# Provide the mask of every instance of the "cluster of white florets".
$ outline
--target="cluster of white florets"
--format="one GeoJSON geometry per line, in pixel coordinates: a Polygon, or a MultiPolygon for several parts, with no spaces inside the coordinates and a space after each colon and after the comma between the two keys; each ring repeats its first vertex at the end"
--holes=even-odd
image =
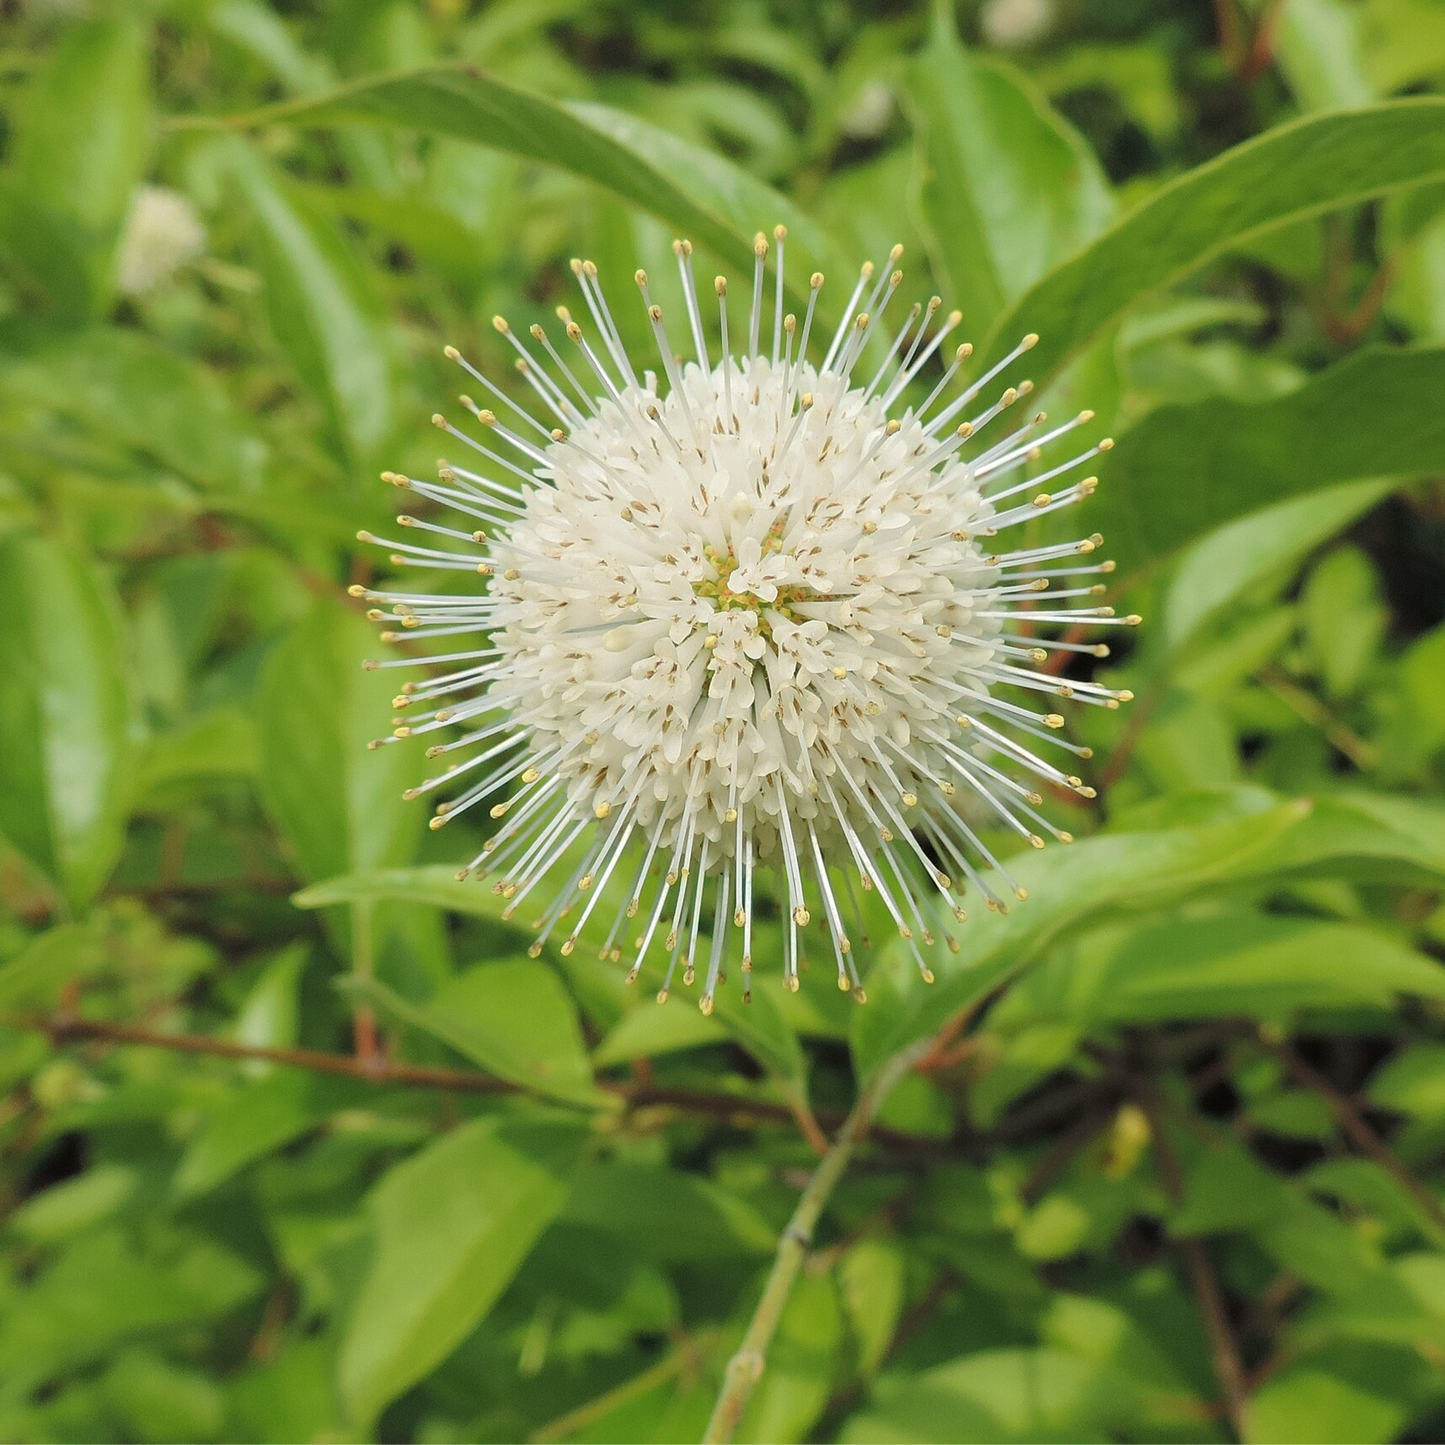
{"type": "Polygon", "coordinates": [[[1106,606],[1056,608],[1053,601],[1099,592],[1096,539],[1008,552],[993,542],[1000,530],[1088,496],[1094,477],[1046,490],[1109,443],[1041,471],[1042,446],[1089,419],[1087,412],[1046,433],[1042,412],[981,452],[969,440],[1031,390],[1026,380],[978,402],[986,385],[1034,344],[1031,336],[983,377],[948,395],[972,348],[959,346],[946,366],[934,360],[958,313],[933,326],[939,301],[913,307],[869,382],[854,375],[900,274],[864,274],[820,364],[807,355],[822,276],[813,275],[803,327],[784,313],[780,254],[770,355],[761,348],[765,244],[759,239],[747,353],[737,360],[727,348],[726,281],[716,281],[723,354],[709,358],[687,245],[677,247],[695,357],[674,354],[644,273],[637,273],[669,386],[631,365],[591,264],[575,266],[601,342],[595,347],[565,310],[566,332],[597,379],[596,395],[583,388],[540,327],[531,328],[550,368],[498,319],[553,427],[520,412],[536,440],[467,401],[487,435],[483,442],[439,423],[486,458],[482,471],[447,464],[437,485],[388,474],[389,480],[484,525],[461,530],[408,514],[398,522],[485,550],[393,543],[397,564],[478,572],[490,580],[478,594],[366,592],[412,637],[483,634],[476,646],[430,659],[455,669],[402,691],[399,708],[452,699],[398,720],[397,735],[468,728],[431,752],[468,754],[417,792],[456,782],[463,791],[440,806],[433,827],[482,802],[500,826],[466,870],[492,876],[511,913],[564,858],[572,870],[537,923],[544,939],[568,916],[568,953],[625,858],[632,878],[602,949],[613,958],[626,920],[641,915],[632,977],[657,937],[670,955],[663,995],[678,965],[691,983],[702,937],[708,949],[705,1009],[730,959],[729,926],[739,930],[742,970],[751,969],[755,871],[769,869],[786,922],[784,973],[796,987],[803,930],[814,922],[828,934],[842,988],[859,984],[846,915],[856,907],[853,883],[876,893],[919,959],[938,917],[962,919],[965,880],[1003,906],[980,868],[1002,868],[975,828],[979,807],[1035,847],[1061,833],[1037,809],[1044,799],[1018,772],[1090,796],[1084,780],[1043,760],[1017,733],[1088,755],[1056,735],[1064,719],[1003,699],[1000,689],[1055,693],[1113,707],[1125,694],[1037,670],[1052,648],[1101,653],[1097,644],[1040,641],[1032,627],[1117,619],[1106,606]],[[928,397],[889,416],[919,378],[942,366],[928,397]]]}
{"type": "Polygon", "coordinates": [[[998,646],[997,572],[971,534],[991,510],[961,464],[931,474],[919,463],[934,447],[917,419],[889,426],[880,401],[804,365],[786,368],[759,357],[742,369],[728,359],[708,374],[690,366],[682,392],[606,403],[572,437],[548,449],[553,486],[532,492],[525,514],[497,548],[497,643],[506,662],[513,717],[562,754],[575,801],[601,815],[631,807],[643,829],[661,829],[664,848],[685,825],[707,839],[718,860],[736,855],[738,836],[752,836],[763,861],[778,851],[780,788],[788,778],[806,784],[790,808],[797,826],[816,825],[832,845],[845,841],[820,786],[847,771],[866,794],[916,791],[921,782],[908,751],[957,710],[957,698],[998,646]],[[631,421],[647,403],[658,410],[643,450],[631,421]]]}

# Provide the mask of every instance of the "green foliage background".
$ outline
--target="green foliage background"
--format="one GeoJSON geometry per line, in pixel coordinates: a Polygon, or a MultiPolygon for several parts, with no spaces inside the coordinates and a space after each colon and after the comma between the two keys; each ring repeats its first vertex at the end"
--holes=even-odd
{"type": "Polygon", "coordinates": [[[848,0],[285,0],[7,0],[0,11],[0,1440],[671,1440],[697,1438],[823,1132],[889,1057],[932,1038],[833,1195],[738,1436],[757,1441],[1436,1440],[1445,1428],[1445,806],[1445,98],[1445,5],[1436,0],[997,0],[959,12],[848,0]],[[437,439],[424,422],[455,388],[446,341],[512,385],[496,311],[523,325],[569,297],[569,256],[593,256],[616,297],[682,233],[734,277],[754,231],[783,220],[804,263],[840,275],[901,239],[914,290],[956,300],[984,359],[1038,330],[1032,373],[1056,410],[1088,405],[1118,441],[1086,520],[1119,560],[1117,602],[1147,622],[1102,668],[1136,703],[1079,717],[1097,802],[1052,802],[1079,842],[1018,861],[1032,898],[1005,917],[979,911],[930,990],[883,945],[861,1009],[816,975],[793,997],[760,961],[754,1004],[658,1008],[591,953],[531,959],[488,888],[450,881],[467,839],[423,830],[416,753],[363,746],[386,726],[390,685],[358,664],[379,645],[344,591],[377,565],[351,538],[388,515],[379,467],[427,472],[437,439]]]}

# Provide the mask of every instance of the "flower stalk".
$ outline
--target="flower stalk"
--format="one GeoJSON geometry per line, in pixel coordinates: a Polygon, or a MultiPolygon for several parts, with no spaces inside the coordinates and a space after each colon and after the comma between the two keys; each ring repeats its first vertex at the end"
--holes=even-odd
{"type": "Polygon", "coordinates": [[[921,1040],[889,1058],[867,1081],[832,1144],[811,1177],[780,1240],[764,1289],[739,1347],[727,1365],[720,1392],[703,1438],[704,1445],[728,1445],[764,1369],[767,1353],[796,1279],[811,1247],[816,1223],[857,1147],[866,1136],[887,1095],[932,1046],[932,1037],[921,1040]]]}

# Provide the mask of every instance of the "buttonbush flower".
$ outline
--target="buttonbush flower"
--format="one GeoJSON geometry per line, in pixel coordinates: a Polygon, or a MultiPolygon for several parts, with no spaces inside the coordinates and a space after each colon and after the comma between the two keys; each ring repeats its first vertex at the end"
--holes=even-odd
{"type": "Polygon", "coordinates": [[[118,249],[116,271],[118,289],[125,295],[142,296],[156,289],[203,252],[206,240],[205,229],[187,197],[165,187],[141,186],[134,193],[118,249]]]}
{"type": "Polygon", "coordinates": [[[889,321],[901,246],[880,271],[864,266],[834,328],[819,324],[820,273],[811,275],[801,321],[786,312],[783,231],[756,241],[750,307],[734,330],[725,277],[699,292],[687,241],[674,244],[685,307],[673,333],[643,271],[635,274],[662,371],[630,356],[591,262],[573,262],[590,327],[559,307],[563,336],[495,320],[537,402],[534,416],[448,347],[493,405],[464,400],[476,430],[433,418],[473,460],[443,463],[438,482],[383,474],[417,502],[397,523],[417,541],[376,538],[398,567],[460,574],[453,590],[360,589],[391,639],[441,639],[439,651],[368,664],[433,669],[399,691],[395,736],[440,736],[428,755],[454,760],[413,792],[443,792],[432,827],[482,807],[498,825],[458,876],[489,878],[510,916],[537,917],[533,956],[553,936],[568,955],[595,916],[603,958],[631,956],[629,980],[656,950],[664,1000],[679,969],[688,985],[700,974],[705,1013],[732,963],[753,967],[755,902],[773,896],[781,909],[785,982],[795,990],[810,934],[834,957],[839,987],[863,998],[853,948],[861,891],[875,893],[929,981],[928,947],[963,919],[966,884],[999,909],[1019,890],[981,832],[985,819],[1035,846],[1068,836],[1043,816],[1041,784],[1094,796],[1067,763],[1089,751],[1064,739],[1054,697],[1113,708],[1130,695],[1091,681],[1064,681],[1042,666],[1053,650],[1104,655],[1099,644],[1039,638],[1036,628],[1139,621],[1099,604],[1099,539],[1012,547],[998,540],[1011,529],[1087,498],[1097,479],[1078,474],[1110,441],[1046,462],[1046,449],[1092,418],[1088,411],[1051,427],[1041,412],[1010,429],[1003,419],[1032,388],[1003,378],[1038,340],[1028,335],[994,367],[963,383],[970,345],[949,345],[961,318],[934,298],[889,321]],[[877,337],[882,364],[863,367],[864,350],[877,337]]]}

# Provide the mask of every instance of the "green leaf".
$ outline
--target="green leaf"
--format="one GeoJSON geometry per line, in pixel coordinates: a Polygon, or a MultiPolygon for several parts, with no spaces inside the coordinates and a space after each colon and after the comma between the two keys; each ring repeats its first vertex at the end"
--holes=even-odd
{"type": "Polygon", "coordinates": [[[574,1004],[550,968],[529,958],[477,965],[447,983],[427,1005],[412,1004],[375,981],[356,981],[354,990],[400,1021],[428,1033],[494,1075],[562,1101],[596,1107],[614,1107],[616,1099],[595,1087],[574,1004]]]}
{"type": "Polygon", "coordinates": [[[1373,565],[1363,550],[1346,546],[1331,551],[1312,571],[1301,594],[1301,615],[1306,642],[1316,672],[1331,698],[1346,697],[1355,691],[1375,658],[1389,620],[1373,565]]]}
{"type": "Polygon", "coordinates": [[[1363,481],[1330,487],[1273,505],[1228,523],[1195,542],[1180,560],[1169,586],[1163,617],[1165,635],[1171,651],[1188,639],[1197,627],[1258,582],[1298,560],[1367,510],[1391,488],[1389,482],[1363,481]]]}
{"type": "Polygon", "coordinates": [[[130,750],[130,712],[114,602],[92,564],[76,552],[39,536],[14,533],[0,542],[0,613],[7,621],[0,633],[0,830],[18,850],[59,885],[74,907],[81,907],[99,889],[119,856],[123,841],[130,750]]]}
{"type": "MultiPolygon", "coordinates": [[[[1393,1003],[1398,993],[1445,998],[1445,969],[1424,955],[1367,928],[1349,924],[1251,914],[1219,914],[1203,925],[1196,919],[1153,923],[1123,936],[1067,974],[1053,970],[1054,998],[1064,1005],[1066,1017],[1089,1023],[1124,1023],[1238,1015],[1273,1017],[1301,1008],[1393,1003]],[[1056,990],[1069,988],[1066,1000],[1056,990]]],[[[1041,975],[1035,981],[1041,1001],[1050,994],[1041,975]]]]}
{"type": "Polygon", "coordinates": [[[192,1441],[224,1438],[224,1398],[218,1381],[196,1369],[180,1369],[157,1354],[133,1348],[118,1356],[106,1371],[101,1388],[107,1402],[129,1426],[130,1438],[163,1441],[192,1441]]]}
{"type": "Polygon", "coordinates": [[[215,1188],[247,1165],[301,1136],[355,1095],[356,1085],[298,1070],[280,1070],[236,1092],[229,1101],[214,1111],[185,1151],[174,1177],[174,1191],[185,1199],[215,1188]]]}
{"type": "Polygon", "coordinates": [[[92,315],[102,295],[101,279],[94,274],[83,235],[68,217],[43,205],[37,196],[10,175],[0,176],[0,258],[7,278],[25,304],[61,324],[79,324],[92,315]]]}
{"type": "Polygon", "coordinates": [[[624,1163],[592,1165],[580,1174],[564,1217],[569,1223],[583,1225],[627,1243],[649,1259],[672,1262],[770,1254],[776,1245],[776,1234],[751,1204],[707,1180],[669,1167],[624,1163]]]}
{"type": "Polygon", "coordinates": [[[564,169],[614,192],[730,262],[745,259],[757,230],[781,223],[789,228],[789,246],[798,245],[807,260],[794,274],[802,279],[815,267],[845,275],[854,267],[834,254],[825,232],[791,201],[726,159],[623,112],[590,102],[558,102],[515,88],[474,70],[433,68],[354,83],[315,100],[291,103],[237,119],[238,125],[283,121],[325,126],[358,122],[378,123],[469,140],[564,169]]]}
{"type": "Polygon", "coordinates": [[[873,1374],[881,1363],[893,1339],[906,1299],[906,1266],[904,1253],[896,1243],[880,1239],[865,1238],[850,1248],[839,1263],[839,1282],[841,1298],[849,1325],[857,1342],[860,1372],[866,1376],[873,1374]]]}
{"type": "Polygon", "coordinates": [[[370,277],[333,219],[317,209],[299,189],[274,172],[258,153],[238,142],[228,151],[228,162],[240,196],[253,220],[271,327],[297,373],[322,405],[332,439],[353,466],[371,460],[390,431],[391,383],[387,338],[370,277]]]}
{"type": "Polygon", "coordinates": [[[1137,569],[1235,519],[1275,503],[1337,485],[1390,477],[1409,478],[1445,468],[1445,421],[1434,401],[1445,387],[1445,348],[1371,348],[1354,354],[1288,395],[1268,401],[1247,403],[1222,398],[1158,409],[1121,436],[1101,468],[1103,484],[1084,515],[1106,538],[1106,546],[1124,573],[1137,569]]]}
{"type": "Polygon", "coordinates": [[[1052,1349],[994,1349],[967,1355],[916,1374],[891,1374],[881,1377],[867,1409],[851,1418],[840,1439],[846,1442],[994,1442],[1058,1441],[1107,1438],[1118,1433],[1118,1422],[1131,1417],[1137,1391],[1128,1378],[1100,1364],[1052,1349]]]}
{"type": "MultiPolygon", "coordinates": [[[[604,1043],[600,1062],[616,1062],[619,1058],[645,1056],[654,1046],[648,1041],[657,1035],[661,1050],[686,1046],[722,1032],[732,1037],[800,1098],[805,1090],[806,1063],[796,1036],[773,997],[755,988],[751,1004],[742,1004],[740,990],[722,987],[715,996],[713,1023],[650,1026],[644,1023],[624,1025],[617,1045],[610,1039],[604,1043]]],[[[310,908],[375,899],[396,899],[439,906],[450,910],[500,921],[506,901],[493,893],[489,885],[457,880],[453,868],[430,865],[329,879],[294,895],[297,906],[310,908]]],[[[524,935],[528,932],[509,920],[504,925],[524,935]]],[[[671,1016],[679,1006],[680,999],[665,1007],[671,1016]]],[[[493,1068],[486,1060],[474,1055],[485,1067],[493,1068]]]]}
{"type": "Polygon", "coordinates": [[[54,1000],[65,982],[100,972],[111,962],[111,953],[104,930],[93,917],[81,922],[62,923],[40,933],[0,967],[0,1007],[8,1009],[18,1004],[54,1000]]]}
{"type": "Polygon", "coordinates": [[[1026,332],[1039,332],[1042,341],[1030,356],[1030,374],[1041,383],[1122,317],[1135,302],[1189,274],[1235,244],[1291,221],[1445,176],[1445,100],[1431,96],[1299,120],[1255,137],[1172,181],[1020,297],[996,324],[980,358],[984,365],[1002,358],[1026,332]]]}
{"type": "Polygon", "coordinates": [[[71,24],[25,96],[13,143],[14,164],[28,192],[44,205],[79,222],[99,240],[118,229],[129,205],[133,188],[142,177],[150,137],[148,27],[134,15],[71,24]]]}
{"type": "Polygon", "coordinates": [[[29,357],[0,373],[0,389],[7,397],[52,409],[99,438],[120,443],[203,488],[241,491],[255,483],[264,453],[263,443],[243,429],[227,395],[209,372],[133,330],[107,327],[88,331],[29,357]]]}
{"type": "Polygon", "coordinates": [[[0,1328],[0,1356],[6,1363],[4,1384],[9,1391],[32,1388],[66,1370],[107,1356],[122,1341],[165,1329],[195,1325],[220,1315],[259,1292],[262,1276],[235,1254],[211,1242],[170,1231],[145,1250],[137,1250],[135,1241],[117,1226],[82,1235],[64,1251],[44,1275],[9,1297],[0,1328]]]}
{"type": "Polygon", "coordinates": [[[339,1361],[340,1390],[347,1409],[357,1422],[371,1422],[382,1407],[437,1366],[485,1315],[567,1199],[566,1181],[582,1137],[579,1131],[565,1126],[483,1120],[462,1126],[394,1168],[382,1180],[369,1200],[376,1227],[376,1254],[348,1321],[339,1361]]]}
{"type": "Polygon", "coordinates": [[[345,1438],[346,1434],[336,1396],[334,1342],[328,1335],[306,1336],[291,1334],[273,1357],[261,1362],[250,1362],[228,1379],[228,1395],[231,1438],[272,1442],[345,1438]]]}
{"type": "Polygon", "coordinates": [[[741,988],[726,986],[719,989],[714,1001],[714,1014],[733,1038],[785,1084],[793,1095],[800,1098],[805,1095],[807,1066],[798,1038],[770,993],[760,989],[753,989],[750,1003],[743,1003],[741,988]]]}
{"type": "Polygon", "coordinates": [[[409,742],[369,750],[366,743],[384,730],[396,689],[387,671],[363,669],[362,663],[376,643],[372,628],[337,602],[323,599],[272,651],[263,670],[256,702],[261,741],[261,785],[264,801],[293,852],[303,878],[316,879],[403,862],[413,851],[422,819],[421,809],[400,796],[416,776],[415,753],[409,742]]]}
{"type": "Polygon", "coordinates": [[[1445,873],[1445,810],[1435,803],[1353,789],[1340,791],[1314,800],[1296,826],[1276,833],[1256,852],[1227,869],[1225,877],[1240,880],[1272,873],[1312,877],[1329,876],[1402,885],[1438,886],[1445,873]]]}
{"type": "Polygon", "coordinates": [[[134,1168],[118,1164],[98,1164],[72,1179],[68,1179],[28,1198],[7,1220],[7,1227],[34,1244],[54,1244],[97,1227],[121,1210],[136,1192],[140,1177],[134,1168]]]}
{"type": "Polygon", "coordinates": [[[1252,1445],[1351,1445],[1396,1440],[1410,1412],[1392,1393],[1389,1383],[1362,1378],[1348,1379],[1319,1364],[1308,1361],[1293,1363],[1266,1381],[1248,1401],[1244,1439],[1252,1445]]]}
{"type": "Polygon", "coordinates": [[[1419,1043],[1405,1049],[1389,1058],[1371,1077],[1367,1091],[1372,1103],[1381,1108],[1432,1120],[1445,1118],[1445,1044],[1419,1043]]]}
{"type": "MultiPolygon", "coordinates": [[[[292,900],[300,908],[316,908],[358,901],[393,899],[443,908],[453,912],[499,921],[508,902],[493,892],[489,883],[456,879],[456,867],[448,865],[419,865],[415,867],[383,869],[328,878],[296,893],[292,900]]],[[[507,922],[520,936],[529,936],[531,931],[519,922],[507,922]]]]}
{"type": "MultiPolygon", "coordinates": [[[[1226,890],[1263,877],[1339,877],[1436,886],[1445,875],[1445,810],[1413,800],[1353,790],[1325,798],[1272,805],[1257,795],[1233,799],[1216,794],[1235,813],[1196,825],[1098,836],[1064,849],[1048,849],[1010,862],[1011,873],[1031,896],[1005,914],[986,912],[975,915],[960,929],[961,955],[936,958],[937,983],[925,986],[902,950],[890,949],[867,977],[870,1005],[855,1014],[851,1046],[863,1069],[871,1070],[888,1055],[929,1033],[1022,968],[1064,929],[1112,911],[1145,909],[1201,891],[1226,890]]],[[[1410,970],[1424,992],[1433,994],[1433,984],[1410,970]]]]}
{"type": "Polygon", "coordinates": [[[253,720],[237,707],[222,707],[211,711],[174,730],[152,734],[144,741],[136,762],[136,796],[141,805],[172,786],[202,779],[233,778],[255,779],[259,769],[259,743],[253,720]]]}
{"type": "Polygon", "coordinates": [[[1251,1155],[1238,1140],[1221,1138],[1201,1148],[1186,1167],[1184,1198],[1169,1220],[1171,1234],[1180,1238],[1228,1232],[1245,1232],[1286,1270],[1326,1292],[1347,1295],[1366,1288],[1389,1289],[1394,1284],[1376,1246],[1335,1212],[1305,1197],[1292,1183],[1272,1172],[1251,1155]]]}
{"type": "Polygon", "coordinates": [[[952,34],[936,30],[931,42],[908,67],[906,97],[919,139],[920,200],[938,278],[948,286],[948,300],[962,311],[967,334],[982,335],[1005,307],[1046,272],[1100,232],[1113,219],[1114,205],[1106,176],[1086,145],[1015,70],[969,54],[952,34]]]}
{"type": "Polygon", "coordinates": [[[594,1054],[595,1064],[606,1066],[721,1042],[728,1037],[728,1033],[717,1016],[705,1016],[697,1009],[684,1006],[651,1006],[642,1002],[625,1014],[599,1044],[594,1054]]]}
{"type": "Polygon", "coordinates": [[[1163,897],[1198,887],[1301,821],[1307,810],[1301,804],[1289,804],[1213,826],[1095,837],[1065,848],[1050,849],[1011,862],[1011,873],[1031,896],[1005,913],[982,911],[960,928],[961,955],[940,954],[934,964],[938,981],[926,986],[902,949],[888,949],[867,977],[870,1004],[856,1012],[851,1043],[861,1068],[869,1073],[890,1055],[940,1028],[948,1019],[1016,972],[1059,932],[1109,908],[1142,907],[1163,897]]]}
{"type": "Polygon", "coordinates": [[[843,1322],[837,1291],[830,1273],[803,1273],[790,1294],[769,1347],[766,1372],[749,1401],[736,1435],[744,1443],[806,1440],[832,1395],[832,1384],[841,1367],[840,1350],[843,1337],[843,1322]]]}
{"type": "Polygon", "coordinates": [[[1302,109],[1326,110],[1360,107],[1380,98],[1368,79],[1362,61],[1362,9],[1341,0],[1285,0],[1273,31],[1273,54],[1302,109]]]}

